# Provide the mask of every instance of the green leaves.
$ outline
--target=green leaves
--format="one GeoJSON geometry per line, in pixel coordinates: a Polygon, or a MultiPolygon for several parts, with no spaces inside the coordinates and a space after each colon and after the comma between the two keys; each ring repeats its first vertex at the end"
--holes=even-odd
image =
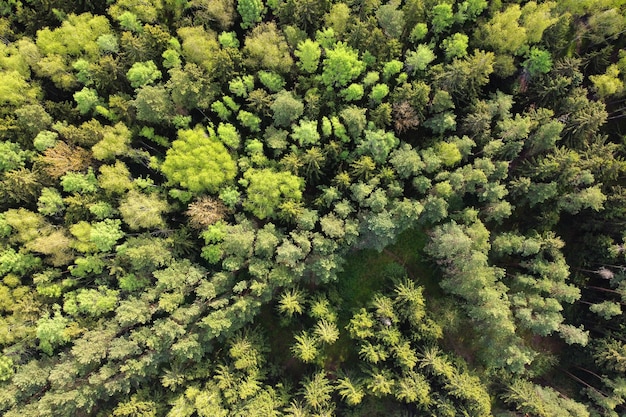
{"type": "Polygon", "coordinates": [[[121,228],[121,221],[118,219],[106,219],[102,221],[92,224],[90,231],[90,241],[95,245],[97,249],[103,252],[111,250],[115,243],[125,235],[121,228]]]}
{"type": "Polygon", "coordinates": [[[151,60],[144,62],[138,62],[134,63],[128,71],[126,75],[130,83],[133,88],[138,88],[143,86],[147,84],[151,84],[161,78],[162,75],[153,61],[151,60]]]}
{"type": "Polygon", "coordinates": [[[321,55],[321,49],[318,43],[310,39],[306,39],[306,40],[299,43],[295,52],[294,51],[294,55],[299,58],[298,67],[302,70],[308,73],[315,73],[317,70],[319,62],[321,55]]]}
{"type": "Polygon", "coordinates": [[[552,67],[552,61],[550,53],[547,51],[543,50],[533,47],[530,51],[528,58],[524,63],[524,68],[528,71],[531,76],[548,73],[552,67]]]}
{"type": "Polygon", "coordinates": [[[349,82],[353,80],[361,74],[365,68],[365,63],[359,59],[357,52],[342,42],[337,42],[332,49],[326,49],[326,56],[323,61],[323,68],[321,78],[322,82],[328,87],[345,87],[349,82]]]}
{"type": "Polygon", "coordinates": [[[162,165],[161,169],[170,182],[180,185],[195,193],[207,192],[216,193],[222,185],[234,179],[237,169],[234,161],[224,146],[211,130],[208,134],[202,127],[198,126],[193,130],[179,130],[178,139],[173,142],[171,147],[167,152],[165,160],[162,165]]]}
{"type": "Polygon", "coordinates": [[[274,101],[271,106],[271,109],[273,113],[274,125],[278,127],[285,127],[289,125],[303,114],[304,108],[302,101],[294,97],[292,93],[282,90],[276,96],[274,101]]]}
{"type": "Polygon", "coordinates": [[[263,14],[265,10],[262,0],[237,0],[237,10],[242,18],[241,27],[244,29],[254,26],[257,23],[261,21],[263,14]]]}
{"type": "Polygon", "coordinates": [[[53,354],[54,348],[69,342],[70,338],[69,334],[67,332],[67,328],[69,324],[69,320],[66,318],[57,310],[52,318],[48,317],[43,317],[37,321],[37,329],[36,334],[39,341],[39,348],[45,353],[50,356],[53,354]]]}
{"type": "Polygon", "coordinates": [[[408,67],[411,72],[415,73],[419,71],[424,71],[428,66],[436,57],[434,53],[428,45],[424,44],[420,44],[415,51],[408,51],[406,55],[405,63],[408,67]]]}
{"type": "MultiPolygon", "coordinates": [[[[27,7],[15,0],[0,8],[0,206],[0,414],[9,416],[50,415],[111,415],[232,416],[416,414],[489,416],[493,413],[582,416],[618,413],[625,397],[622,295],[623,231],[625,204],[621,98],[624,92],[624,6],[615,1],[488,1],[174,0],[111,0],[104,10],[75,15],[78,6],[59,1],[55,9],[27,7]],[[548,372],[556,364],[586,384],[584,406],[554,394],[563,389],[548,372]],[[553,334],[576,346],[580,369],[571,370],[550,340],[553,334]],[[555,391],[531,382],[555,383],[555,391]],[[485,386],[495,375],[502,384],[485,386]],[[609,332],[604,343],[593,339],[609,332]]],[[[564,391],[576,397],[575,385],[564,391]]]]}
{"type": "Polygon", "coordinates": [[[131,190],[120,203],[119,209],[124,221],[131,230],[137,230],[145,228],[149,229],[154,228],[162,228],[165,224],[162,214],[168,210],[169,206],[165,200],[163,200],[157,193],[146,194],[133,190],[131,190]]]}
{"type": "Polygon", "coordinates": [[[244,178],[247,182],[247,196],[243,203],[244,208],[260,219],[270,218],[276,216],[278,208],[283,204],[289,201],[298,202],[302,197],[302,189],[304,184],[301,178],[286,172],[278,172],[268,169],[250,169],[244,173],[244,178]]]}

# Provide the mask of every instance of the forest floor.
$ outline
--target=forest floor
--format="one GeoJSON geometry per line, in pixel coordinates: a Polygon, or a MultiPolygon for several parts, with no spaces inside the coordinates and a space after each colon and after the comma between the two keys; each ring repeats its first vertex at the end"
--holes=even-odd
{"type": "MultiPolygon", "coordinates": [[[[338,323],[340,334],[338,341],[326,349],[322,366],[332,374],[344,364],[349,366],[359,361],[346,328],[354,312],[363,307],[367,307],[373,295],[387,289],[392,289],[396,282],[391,278],[403,273],[418,285],[424,287],[427,300],[437,300],[446,298],[439,286],[436,270],[430,263],[424,261],[423,250],[428,238],[424,232],[418,229],[407,230],[399,236],[397,243],[389,246],[381,252],[370,249],[358,250],[349,254],[337,281],[316,290],[327,293],[331,302],[335,301],[339,304],[338,323]]],[[[287,325],[282,324],[273,304],[264,307],[259,317],[258,322],[265,332],[271,347],[271,356],[278,359],[278,363],[282,363],[285,370],[297,379],[305,372],[305,367],[301,362],[294,359],[290,351],[290,344],[293,339],[291,332],[297,333],[301,327],[300,323],[294,322],[287,325]]],[[[446,321],[445,314],[439,314],[445,307],[436,302],[430,302],[427,308],[446,321]]]]}

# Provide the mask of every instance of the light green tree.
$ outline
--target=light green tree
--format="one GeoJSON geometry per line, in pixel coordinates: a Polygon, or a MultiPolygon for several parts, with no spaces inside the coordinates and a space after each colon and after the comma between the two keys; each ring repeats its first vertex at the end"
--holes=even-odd
{"type": "Polygon", "coordinates": [[[527,42],[527,29],[519,25],[519,19],[522,14],[521,7],[517,4],[511,4],[505,10],[496,12],[491,19],[480,27],[477,37],[481,42],[481,46],[488,48],[498,53],[507,53],[516,54],[521,52],[522,48],[527,42]]]}
{"type": "Polygon", "coordinates": [[[279,312],[289,318],[291,318],[295,314],[301,315],[304,311],[306,298],[305,293],[301,290],[294,288],[295,289],[287,290],[283,291],[280,297],[277,308],[279,312]]]}
{"type": "Polygon", "coordinates": [[[118,219],[106,219],[100,222],[97,222],[91,225],[89,239],[99,251],[105,252],[111,250],[116,243],[125,235],[121,228],[121,221],[118,219]]]}
{"type": "Polygon", "coordinates": [[[447,3],[441,3],[434,6],[430,12],[431,18],[432,29],[435,34],[438,34],[446,31],[454,22],[454,16],[451,5],[447,3]]]}
{"type": "Polygon", "coordinates": [[[298,125],[294,125],[293,130],[291,137],[296,140],[301,147],[306,147],[310,145],[317,145],[320,139],[320,135],[317,129],[317,121],[304,120],[300,120],[300,122],[298,125]]]}
{"type": "Polygon", "coordinates": [[[295,357],[306,363],[313,362],[317,356],[319,351],[317,339],[308,333],[306,332],[302,332],[299,334],[294,336],[295,340],[295,344],[291,346],[291,350],[295,357]]]}
{"type": "Polygon", "coordinates": [[[247,195],[243,203],[244,208],[260,219],[271,218],[277,214],[277,209],[283,204],[288,201],[299,202],[302,197],[302,190],[305,182],[299,177],[287,172],[279,172],[269,169],[250,169],[244,173],[244,178],[247,183],[246,189],[247,195]]]}
{"type": "Polygon", "coordinates": [[[334,390],[332,385],[331,385],[324,372],[318,372],[309,378],[305,378],[302,384],[302,393],[307,404],[316,410],[320,410],[326,406],[327,406],[331,399],[331,395],[334,390]]]}
{"type": "Polygon", "coordinates": [[[124,221],[131,230],[162,228],[165,224],[162,214],[168,210],[168,203],[157,193],[146,194],[135,190],[131,190],[120,203],[119,210],[124,221]]]}
{"type": "Polygon", "coordinates": [[[19,167],[24,167],[25,163],[29,156],[29,153],[21,149],[21,147],[16,143],[8,141],[0,141],[0,172],[8,171],[13,170],[19,167]]]}
{"type": "Polygon", "coordinates": [[[258,73],[259,81],[273,93],[276,93],[284,88],[285,84],[283,77],[278,74],[272,72],[266,71],[259,71],[258,73]]]}
{"type": "Polygon", "coordinates": [[[144,62],[135,62],[128,71],[126,75],[132,87],[137,88],[153,83],[161,78],[162,74],[152,60],[144,62]]]}
{"type": "Polygon", "coordinates": [[[74,93],[73,97],[77,104],[77,108],[81,114],[87,114],[97,106],[100,102],[100,98],[98,95],[96,90],[86,87],[83,88],[83,89],[75,93],[74,93]]]}
{"type": "Polygon", "coordinates": [[[337,42],[332,49],[326,50],[326,55],[323,61],[323,69],[321,79],[327,87],[344,87],[362,73],[365,68],[365,63],[359,59],[357,52],[343,42],[337,42]]]}
{"type": "Polygon", "coordinates": [[[299,58],[298,67],[302,70],[308,73],[312,73],[316,72],[319,64],[319,60],[321,56],[321,49],[318,43],[309,39],[307,39],[299,43],[295,52],[294,51],[294,55],[299,58]]]}
{"type": "Polygon", "coordinates": [[[94,157],[99,160],[112,160],[117,156],[124,155],[128,152],[131,139],[131,133],[124,123],[120,122],[112,126],[106,126],[103,128],[102,139],[92,147],[92,152],[94,157]]]}
{"type": "Polygon", "coordinates": [[[47,187],[43,188],[37,204],[38,210],[41,214],[52,216],[60,214],[63,211],[65,207],[62,196],[56,188],[47,187]]]}
{"type": "Polygon", "coordinates": [[[360,381],[352,381],[350,378],[346,377],[337,380],[337,391],[341,397],[348,405],[353,406],[357,405],[361,403],[365,395],[365,391],[360,381]]]}
{"type": "Polygon", "coordinates": [[[415,51],[407,51],[405,62],[407,66],[412,73],[419,71],[424,71],[428,66],[436,57],[433,51],[428,45],[424,44],[420,44],[415,51]]]}
{"type": "Polygon", "coordinates": [[[609,66],[608,66],[604,74],[594,75],[589,76],[590,81],[592,82],[599,96],[603,98],[610,95],[622,93],[624,90],[624,82],[619,78],[620,74],[620,70],[618,65],[614,64],[609,66]]]}
{"type": "Polygon", "coordinates": [[[57,310],[51,319],[49,315],[38,320],[36,334],[39,341],[39,348],[45,353],[50,356],[53,354],[53,349],[70,341],[70,336],[66,330],[69,324],[69,320],[61,314],[59,310],[57,310]]]}
{"type": "Polygon", "coordinates": [[[289,47],[283,35],[274,22],[258,24],[245,39],[243,51],[244,55],[244,61],[249,68],[256,69],[264,69],[282,74],[287,74],[290,70],[293,64],[293,59],[291,55],[289,47]]]}
{"type": "Polygon", "coordinates": [[[202,127],[198,126],[194,129],[179,130],[178,139],[173,142],[171,147],[167,152],[165,160],[161,166],[161,169],[171,183],[179,184],[195,193],[207,192],[216,193],[222,185],[234,179],[237,171],[236,164],[222,143],[212,130],[208,132],[202,127]]]}
{"type": "Polygon", "coordinates": [[[469,38],[468,36],[462,33],[456,33],[442,41],[442,45],[446,58],[450,60],[457,57],[461,58],[467,55],[467,50],[468,46],[469,38]]]}

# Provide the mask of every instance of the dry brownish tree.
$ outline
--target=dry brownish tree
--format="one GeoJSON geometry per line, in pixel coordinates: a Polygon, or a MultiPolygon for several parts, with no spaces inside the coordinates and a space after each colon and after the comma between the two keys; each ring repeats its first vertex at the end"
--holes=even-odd
{"type": "Polygon", "coordinates": [[[203,196],[189,205],[188,209],[185,213],[189,218],[189,225],[194,228],[199,229],[205,228],[224,218],[224,217],[228,212],[228,208],[219,200],[210,196],[203,196]]]}

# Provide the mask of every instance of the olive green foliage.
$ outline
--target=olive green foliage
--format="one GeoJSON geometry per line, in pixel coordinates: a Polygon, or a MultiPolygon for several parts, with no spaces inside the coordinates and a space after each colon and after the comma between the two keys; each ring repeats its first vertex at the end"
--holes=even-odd
{"type": "Polygon", "coordinates": [[[287,172],[275,172],[268,169],[258,170],[252,169],[244,173],[244,179],[248,182],[247,189],[247,196],[243,204],[245,208],[257,217],[261,219],[268,217],[273,217],[281,206],[290,203],[299,202],[302,197],[302,189],[303,183],[302,179],[287,172]]]}
{"type": "Polygon", "coordinates": [[[624,99],[626,75],[626,8],[623,1],[350,0],[110,0],[106,2],[0,1],[0,414],[9,417],[54,416],[514,416],[619,416],[626,412],[624,305],[626,299],[624,99]]]}

